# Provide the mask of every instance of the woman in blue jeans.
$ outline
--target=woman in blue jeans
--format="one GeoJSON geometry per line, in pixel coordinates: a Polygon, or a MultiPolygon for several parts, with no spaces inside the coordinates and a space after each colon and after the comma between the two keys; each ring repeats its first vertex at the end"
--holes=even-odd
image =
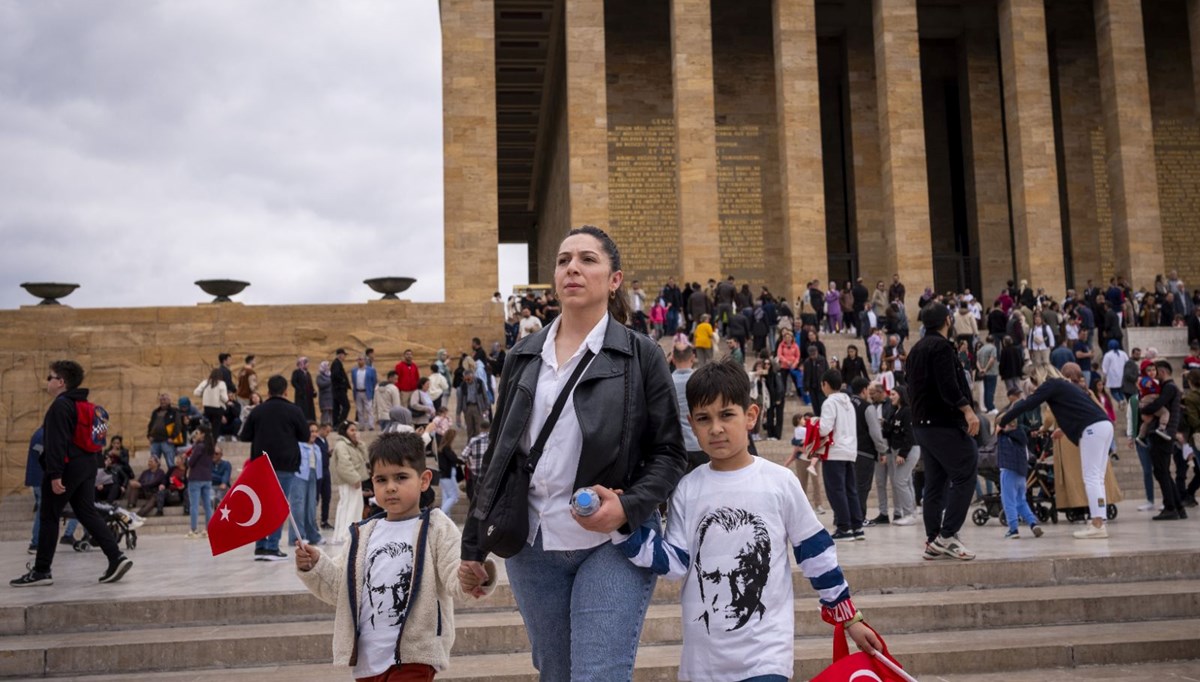
{"type": "Polygon", "coordinates": [[[531,642],[533,662],[544,682],[631,680],[641,628],[655,583],[655,575],[630,563],[611,541],[613,532],[630,533],[647,521],[656,522],[657,510],[674,488],[686,466],[674,387],[662,352],[650,338],[625,328],[628,310],[618,248],[601,229],[587,226],[569,232],[557,251],[554,283],[563,311],[552,324],[518,342],[508,354],[503,370],[489,448],[463,534],[461,580],[466,591],[476,590],[484,580],[481,521],[495,505],[505,476],[538,441],[559,394],[577,368],[584,367],[556,422],[551,425],[527,491],[529,528],[525,546],[506,562],[508,578],[531,642]],[[569,503],[574,489],[591,485],[601,497],[601,507],[589,517],[575,516],[569,503]]]}
{"type": "Polygon", "coordinates": [[[197,429],[197,440],[193,445],[187,460],[188,469],[187,490],[190,509],[190,532],[185,536],[189,539],[208,536],[204,528],[197,531],[198,507],[202,502],[205,513],[205,529],[212,518],[212,480],[213,454],[215,447],[211,426],[203,421],[197,429]]]}

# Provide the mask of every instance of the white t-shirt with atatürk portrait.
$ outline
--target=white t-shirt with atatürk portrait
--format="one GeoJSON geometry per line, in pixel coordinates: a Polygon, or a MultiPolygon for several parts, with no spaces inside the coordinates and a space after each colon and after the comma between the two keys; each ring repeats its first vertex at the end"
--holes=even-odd
{"type": "Polygon", "coordinates": [[[359,622],[358,660],[353,673],[356,678],[379,675],[396,663],[396,652],[401,623],[409,606],[412,586],[416,537],[420,522],[420,516],[401,521],[377,520],[368,542],[358,618],[359,622]]]}

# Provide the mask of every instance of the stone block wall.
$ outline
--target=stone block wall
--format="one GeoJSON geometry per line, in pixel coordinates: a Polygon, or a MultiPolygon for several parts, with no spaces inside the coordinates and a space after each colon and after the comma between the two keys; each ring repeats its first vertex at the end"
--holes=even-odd
{"type": "Polygon", "coordinates": [[[307,355],[314,375],[321,360],[332,359],[335,348],[345,347],[352,356],[370,347],[376,348],[376,368],[383,372],[398,361],[404,349],[412,347],[418,365],[428,367],[441,347],[453,356],[470,350],[470,338],[478,335],[489,348],[491,340],[503,340],[501,306],[489,302],[443,304],[383,301],[360,304],[332,305],[250,306],[238,304],[112,309],[81,309],[37,306],[0,311],[0,443],[0,494],[22,488],[29,438],[42,421],[49,399],[44,390],[48,363],[57,359],[72,359],[83,365],[92,400],[110,411],[112,433],[122,433],[128,446],[146,447],[145,427],[160,392],[191,397],[195,387],[216,366],[218,353],[229,352],[235,356],[234,372],[246,354],[255,354],[262,393],[268,376],[278,373],[289,377],[298,356],[307,355]]]}

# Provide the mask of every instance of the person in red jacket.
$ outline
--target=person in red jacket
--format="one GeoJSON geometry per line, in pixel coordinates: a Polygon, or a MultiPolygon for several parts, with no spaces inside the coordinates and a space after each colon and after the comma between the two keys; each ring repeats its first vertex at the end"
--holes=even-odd
{"type": "Polygon", "coordinates": [[[406,349],[403,354],[403,359],[395,365],[397,377],[396,385],[401,394],[401,405],[408,405],[412,393],[418,389],[420,374],[419,368],[413,361],[413,353],[411,349],[406,349]]]}

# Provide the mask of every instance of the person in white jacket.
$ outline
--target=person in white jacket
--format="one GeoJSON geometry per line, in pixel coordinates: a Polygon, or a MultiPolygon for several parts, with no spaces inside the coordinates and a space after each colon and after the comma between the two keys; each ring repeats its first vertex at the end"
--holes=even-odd
{"type": "Polygon", "coordinates": [[[210,376],[201,382],[194,391],[194,395],[201,399],[204,416],[209,422],[215,434],[219,434],[222,423],[222,418],[225,413],[225,406],[229,399],[229,393],[219,368],[215,368],[210,372],[210,376]]]}
{"type": "Polygon", "coordinates": [[[819,431],[822,437],[832,435],[832,442],[823,466],[823,478],[829,503],[834,513],[835,532],[831,536],[835,541],[850,540],[865,540],[863,529],[864,515],[859,501],[855,476],[855,463],[857,459],[857,428],[856,415],[849,396],[841,391],[843,380],[839,370],[829,369],[821,377],[821,389],[826,397],[819,416],[819,431]]]}

